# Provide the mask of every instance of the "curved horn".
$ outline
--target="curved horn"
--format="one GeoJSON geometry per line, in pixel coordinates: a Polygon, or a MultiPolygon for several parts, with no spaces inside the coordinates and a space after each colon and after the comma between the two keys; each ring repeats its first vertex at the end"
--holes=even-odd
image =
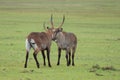
{"type": "Polygon", "coordinates": [[[60,26],[58,27],[61,28],[64,23],[65,19],[65,15],[63,15],[63,20],[60,26]]]}
{"type": "Polygon", "coordinates": [[[51,20],[50,20],[52,28],[54,28],[53,21],[53,15],[51,13],[51,20]]]}

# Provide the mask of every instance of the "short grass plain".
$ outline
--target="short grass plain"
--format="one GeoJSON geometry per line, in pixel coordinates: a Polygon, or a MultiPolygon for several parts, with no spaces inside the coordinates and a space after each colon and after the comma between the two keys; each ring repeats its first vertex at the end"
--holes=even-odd
{"type": "Polygon", "coordinates": [[[0,0],[0,80],[119,80],[120,78],[120,4],[120,0],[0,0]],[[25,55],[26,55],[25,50],[25,40],[27,35],[31,32],[39,32],[44,31],[43,24],[44,20],[45,21],[47,26],[50,26],[50,17],[52,13],[54,16],[54,23],[56,27],[61,23],[63,14],[65,14],[66,18],[65,22],[63,26],[64,31],[71,32],[75,33],[78,39],[78,43],[77,50],[75,56],[75,66],[70,66],[68,67],[66,66],[65,53],[66,52],[62,51],[61,61],[61,65],[59,66],[56,65],[57,61],[57,48],[56,44],[52,41],[51,52],[51,59],[52,69],[47,66],[43,66],[43,61],[42,57],[40,53],[38,55],[38,59],[40,63],[40,69],[37,68],[34,60],[32,55],[33,51],[32,49],[31,51],[28,63],[28,68],[24,69],[25,55]]]}

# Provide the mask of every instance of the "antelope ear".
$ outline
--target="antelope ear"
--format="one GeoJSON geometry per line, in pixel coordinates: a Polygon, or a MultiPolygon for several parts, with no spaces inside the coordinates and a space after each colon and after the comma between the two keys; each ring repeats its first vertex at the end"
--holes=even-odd
{"type": "Polygon", "coordinates": [[[51,29],[48,27],[47,25],[47,29],[51,29]]]}
{"type": "Polygon", "coordinates": [[[59,31],[63,31],[63,28],[59,28],[59,31]]]}

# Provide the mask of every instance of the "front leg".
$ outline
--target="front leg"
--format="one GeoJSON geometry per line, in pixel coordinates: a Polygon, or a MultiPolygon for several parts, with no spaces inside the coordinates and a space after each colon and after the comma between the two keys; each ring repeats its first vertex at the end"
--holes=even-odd
{"type": "Polygon", "coordinates": [[[51,49],[47,48],[47,55],[48,63],[49,67],[51,67],[50,58],[50,50],[51,49]]]}
{"type": "Polygon", "coordinates": [[[46,59],[45,55],[44,50],[41,51],[42,53],[43,58],[44,62],[44,66],[46,66],[46,64],[45,57],[46,59]]]}

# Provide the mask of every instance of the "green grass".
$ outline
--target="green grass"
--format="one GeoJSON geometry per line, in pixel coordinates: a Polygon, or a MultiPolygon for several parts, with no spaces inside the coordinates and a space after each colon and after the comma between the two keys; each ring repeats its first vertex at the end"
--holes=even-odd
{"type": "Polygon", "coordinates": [[[100,0],[46,0],[0,0],[0,80],[55,80],[90,80],[118,80],[120,79],[119,74],[120,76],[120,4],[119,6],[120,1],[118,0],[106,0],[108,1],[100,0]],[[25,55],[25,40],[27,35],[31,32],[37,32],[44,31],[43,24],[44,21],[46,21],[46,25],[50,26],[49,22],[51,14],[55,15],[54,16],[54,23],[56,27],[61,23],[63,14],[65,14],[66,18],[65,22],[63,26],[64,31],[71,32],[75,33],[78,39],[78,43],[77,50],[75,56],[75,67],[69,66],[71,67],[66,67],[65,53],[66,52],[62,51],[61,61],[61,65],[59,66],[56,65],[57,61],[57,47],[54,41],[51,47],[51,60],[52,68],[47,67],[49,66],[44,67],[43,64],[43,60],[41,54],[38,54],[38,58],[40,63],[40,69],[37,69],[32,53],[33,51],[32,49],[29,58],[28,67],[26,70],[24,67],[25,55]],[[116,69],[114,70],[106,70],[98,69],[94,72],[90,72],[90,71],[94,65],[98,65],[101,67],[108,67],[112,66],[116,69]]]}

